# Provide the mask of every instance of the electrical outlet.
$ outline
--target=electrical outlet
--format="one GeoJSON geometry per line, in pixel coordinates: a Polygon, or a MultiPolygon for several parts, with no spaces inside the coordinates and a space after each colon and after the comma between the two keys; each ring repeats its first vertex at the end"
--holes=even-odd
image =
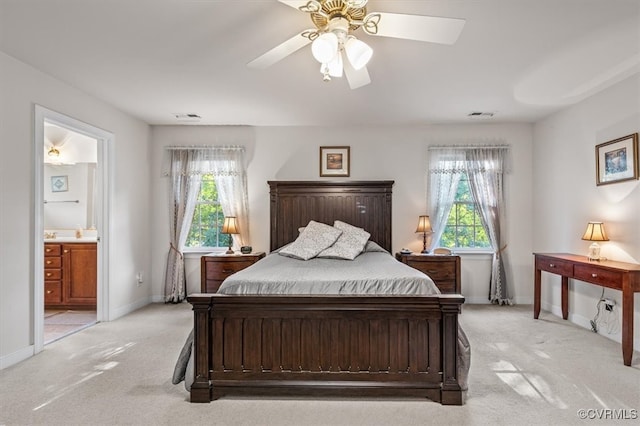
{"type": "Polygon", "coordinates": [[[604,305],[605,305],[605,309],[610,312],[614,310],[613,309],[616,303],[615,300],[611,299],[603,299],[604,305]]]}

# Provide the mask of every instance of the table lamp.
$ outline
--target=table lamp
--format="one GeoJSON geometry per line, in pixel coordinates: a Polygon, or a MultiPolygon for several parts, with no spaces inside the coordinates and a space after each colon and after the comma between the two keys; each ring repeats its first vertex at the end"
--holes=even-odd
{"type": "Polygon", "coordinates": [[[420,215],[418,225],[415,233],[422,232],[423,234],[423,247],[422,254],[430,253],[429,252],[426,247],[426,238],[427,233],[433,233],[428,215],[420,215]]]}
{"type": "Polygon", "coordinates": [[[589,247],[588,259],[591,260],[596,261],[600,260],[600,247],[597,241],[610,241],[605,232],[603,222],[589,222],[586,230],[583,236],[582,235],[582,240],[593,241],[593,242],[589,247]]]}
{"type": "MultiPolygon", "coordinates": [[[[237,217],[232,216],[224,217],[224,221],[221,232],[223,234],[239,234],[237,217]]],[[[228,249],[224,254],[233,254],[234,252],[232,249],[233,237],[229,237],[229,245],[228,249]]]]}

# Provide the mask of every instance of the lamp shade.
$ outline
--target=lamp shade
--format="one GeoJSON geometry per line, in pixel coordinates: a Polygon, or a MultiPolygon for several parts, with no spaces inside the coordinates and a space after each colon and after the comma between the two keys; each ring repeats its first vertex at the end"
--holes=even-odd
{"type": "Polygon", "coordinates": [[[610,241],[606,234],[603,223],[601,222],[589,222],[586,230],[583,236],[582,235],[582,240],[593,241],[610,241]]]}
{"type": "Polygon", "coordinates": [[[328,63],[333,60],[336,55],[338,51],[338,45],[339,45],[337,36],[331,32],[326,32],[316,38],[313,42],[311,47],[313,56],[316,60],[321,63],[328,63]]]}
{"type": "Polygon", "coordinates": [[[429,216],[424,215],[420,216],[419,215],[419,220],[417,228],[415,232],[432,232],[432,228],[430,223],[429,216]]]}
{"type": "Polygon", "coordinates": [[[224,218],[224,222],[222,228],[221,233],[226,234],[239,234],[237,217],[230,216],[224,218]]]}
{"type": "Polygon", "coordinates": [[[368,63],[372,56],[373,52],[372,48],[365,43],[359,40],[354,37],[349,37],[344,46],[345,51],[348,59],[351,64],[355,70],[359,70],[364,67],[368,63]]]}

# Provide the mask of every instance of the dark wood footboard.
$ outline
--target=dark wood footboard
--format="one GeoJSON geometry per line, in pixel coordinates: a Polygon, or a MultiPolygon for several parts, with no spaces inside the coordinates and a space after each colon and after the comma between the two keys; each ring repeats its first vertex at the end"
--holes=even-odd
{"type": "Polygon", "coordinates": [[[462,405],[462,394],[457,375],[457,351],[458,317],[464,298],[459,295],[413,296],[265,296],[206,294],[197,294],[187,297],[194,309],[194,382],[191,389],[191,402],[208,402],[225,395],[393,396],[421,396],[445,404],[462,405]]]}

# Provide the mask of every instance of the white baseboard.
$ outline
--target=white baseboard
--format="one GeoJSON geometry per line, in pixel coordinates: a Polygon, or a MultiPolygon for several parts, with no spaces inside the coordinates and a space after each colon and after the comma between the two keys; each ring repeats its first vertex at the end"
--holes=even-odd
{"type": "MultiPolygon", "coordinates": [[[[569,312],[567,321],[591,331],[591,318],[587,318],[583,316],[569,312]]],[[[562,318],[562,310],[560,306],[547,304],[543,302],[541,305],[542,310],[550,312],[554,315],[562,318]]],[[[621,332],[611,333],[611,334],[598,331],[598,334],[606,338],[614,341],[618,343],[622,343],[622,337],[621,332]]],[[[634,341],[634,351],[640,351],[640,339],[635,338],[634,341]]]]}
{"type": "Polygon", "coordinates": [[[116,319],[126,315],[143,307],[153,302],[151,297],[146,297],[148,298],[141,299],[133,303],[118,308],[111,311],[110,312],[109,320],[112,321],[116,319]]]}
{"type": "Polygon", "coordinates": [[[34,345],[31,345],[24,348],[0,358],[0,370],[7,368],[33,356],[34,354],[34,345]]]}

